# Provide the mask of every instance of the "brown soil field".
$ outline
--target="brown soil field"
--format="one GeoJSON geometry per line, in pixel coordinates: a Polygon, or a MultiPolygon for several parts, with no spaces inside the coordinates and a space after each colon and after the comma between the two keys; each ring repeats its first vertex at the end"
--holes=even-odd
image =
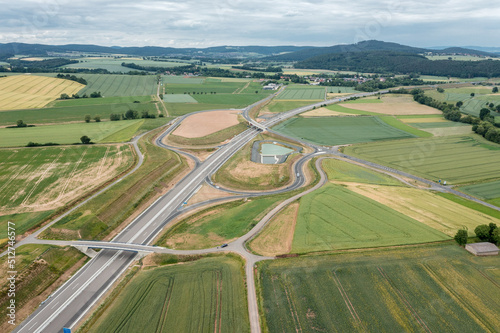
{"type": "Polygon", "coordinates": [[[413,101],[412,97],[406,96],[383,96],[381,100],[384,103],[343,103],[338,105],[352,109],[391,115],[411,115],[434,114],[443,114],[440,110],[424,105],[418,103],[413,101]]]}
{"type": "Polygon", "coordinates": [[[225,111],[214,111],[195,114],[186,118],[172,134],[188,138],[198,138],[206,136],[235,125],[239,124],[238,117],[239,111],[233,110],[227,110],[225,111]]]}
{"type": "Polygon", "coordinates": [[[257,237],[252,240],[249,245],[253,251],[265,256],[273,256],[291,253],[293,239],[297,217],[298,211],[300,205],[298,201],[292,203],[271,220],[257,237]]]}
{"type": "Polygon", "coordinates": [[[194,204],[202,202],[213,199],[228,197],[233,195],[233,194],[213,188],[213,187],[206,184],[204,184],[201,188],[188,202],[188,206],[194,204]]]}

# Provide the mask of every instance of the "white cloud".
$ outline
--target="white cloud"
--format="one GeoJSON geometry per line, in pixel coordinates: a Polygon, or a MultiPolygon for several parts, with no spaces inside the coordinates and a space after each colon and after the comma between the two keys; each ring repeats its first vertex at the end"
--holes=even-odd
{"type": "Polygon", "coordinates": [[[80,2],[65,0],[16,1],[0,0],[0,42],[87,43],[106,45],[140,46],[149,45],[187,47],[191,46],[234,45],[258,44],[265,45],[330,45],[338,43],[350,43],[362,38],[385,40],[420,46],[441,44],[452,45],[495,45],[500,29],[496,23],[500,10],[500,3],[482,0],[452,0],[437,2],[433,0],[329,0],[298,0],[253,1],[241,0],[186,0],[182,2],[171,1],[91,0],[80,2]],[[469,33],[473,26],[475,34],[469,33]]]}

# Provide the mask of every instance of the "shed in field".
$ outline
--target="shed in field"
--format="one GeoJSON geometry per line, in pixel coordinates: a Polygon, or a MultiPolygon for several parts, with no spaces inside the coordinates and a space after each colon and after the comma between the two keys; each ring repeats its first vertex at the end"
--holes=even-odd
{"type": "Polygon", "coordinates": [[[498,255],[499,253],[499,248],[495,245],[491,243],[487,242],[480,242],[482,243],[477,243],[467,244],[465,248],[468,251],[473,254],[477,256],[489,256],[498,255]]]}

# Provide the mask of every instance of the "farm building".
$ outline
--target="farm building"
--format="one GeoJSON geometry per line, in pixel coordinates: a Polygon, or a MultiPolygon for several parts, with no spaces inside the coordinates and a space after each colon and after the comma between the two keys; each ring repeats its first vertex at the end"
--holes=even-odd
{"type": "Polygon", "coordinates": [[[482,243],[478,243],[468,244],[465,246],[466,250],[473,254],[477,256],[487,256],[498,255],[499,251],[499,248],[493,244],[488,242],[480,242],[482,243]]]}

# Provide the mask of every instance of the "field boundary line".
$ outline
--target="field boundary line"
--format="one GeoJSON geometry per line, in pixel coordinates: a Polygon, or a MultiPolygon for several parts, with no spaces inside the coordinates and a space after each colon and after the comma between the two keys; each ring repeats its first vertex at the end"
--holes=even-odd
{"type": "Polygon", "coordinates": [[[333,276],[331,271],[328,271],[330,276],[335,282],[337,285],[337,287],[343,298],[354,320],[357,321],[362,327],[364,331],[366,329],[365,328],[358,314],[349,297],[335,271],[333,271],[333,276]]]}
{"type": "Polygon", "coordinates": [[[77,162],[74,167],[59,195],[56,200],[59,200],[64,194],[64,193],[69,185],[70,182],[73,178],[78,168],[78,167],[82,161],[90,147],[88,147],[82,154],[77,162]]]}

